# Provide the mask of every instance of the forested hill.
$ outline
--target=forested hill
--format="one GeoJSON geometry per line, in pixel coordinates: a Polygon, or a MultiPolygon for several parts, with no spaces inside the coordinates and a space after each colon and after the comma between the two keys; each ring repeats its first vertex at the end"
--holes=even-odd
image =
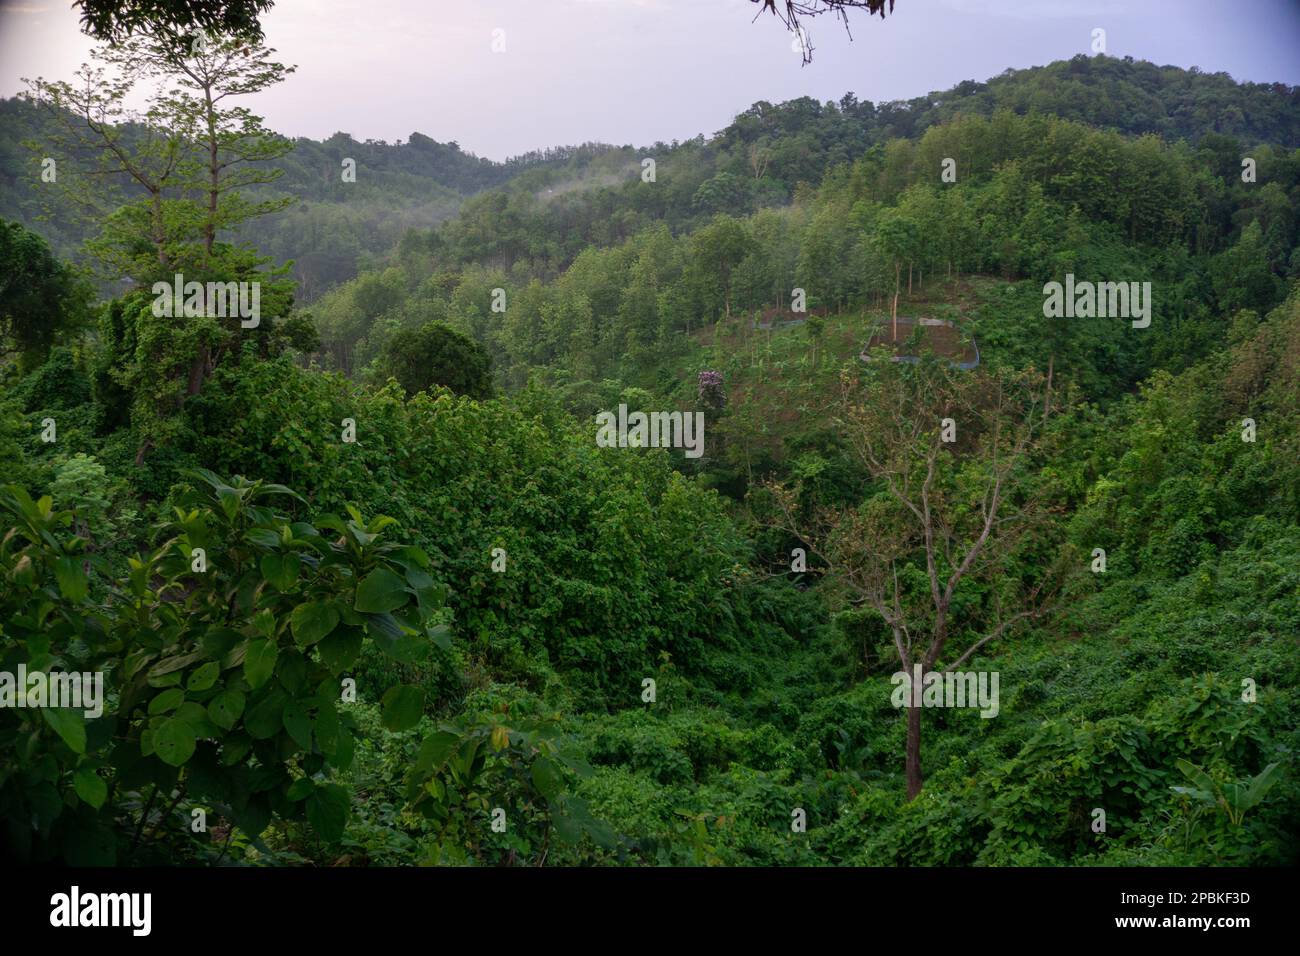
{"type": "MultiPolygon", "coordinates": [[[[720,132],[681,143],[557,150],[498,165],[420,136],[403,145],[309,140],[275,161],[286,175],[200,203],[203,177],[102,212],[92,247],[123,288],[104,303],[23,224],[1,221],[0,396],[0,666],[104,675],[103,721],[70,708],[0,708],[0,858],[86,864],[1130,866],[1293,865],[1300,859],[1300,322],[1300,104],[1293,90],[1108,58],[1078,58],[903,103],[757,103],[720,132]],[[949,701],[898,695],[921,665],[979,682],[949,701]],[[180,303],[155,289],[183,271],[222,304],[180,303]],[[1048,289],[1081,280],[1063,316],[1048,289]],[[288,210],[256,207],[272,192],[299,198],[288,210]],[[977,343],[975,369],[945,361],[977,343]],[[627,414],[680,425],[625,428],[627,414]],[[294,281],[266,260],[297,260],[294,281]],[[239,222],[253,250],[226,242],[239,222]]],[[[30,112],[5,104],[0,208],[54,236],[20,195],[42,196],[17,145],[30,112]]],[[[205,129],[214,171],[235,152],[216,132],[230,115],[209,98],[205,124],[165,110],[160,128],[175,156],[205,129]]],[[[253,49],[225,85],[267,72],[253,49]]],[[[243,42],[192,52],[206,67],[243,42]]]]}
{"type": "MultiPolygon", "coordinates": [[[[915,136],[959,116],[1039,112],[1130,135],[1154,133],[1166,138],[1199,141],[1209,133],[1231,138],[1245,145],[1267,143],[1288,148],[1300,144],[1300,90],[1280,84],[1236,83],[1231,77],[1134,60],[1079,56],[1044,66],[1006,72],[985,82],[965,81],[952,88],[908,100],[874,103],[849,92],[837,102],[802,98],[779,104],[758,101],[712,138],[701,135],[684,143],[615,147],[597,144],[538,150],[498,163],[414,131],[406,142],[359,141],[342,131],[321,142],[299,137],[292,152],[278,161],[285,175],[267,191],[297,200],[283,215],[254,221],[242,236],[278,260],[294,260],[299,300],[308,302],[367,267],[377,265],[409,229],[430,227],[452,216],[468,196],[497,186],[561,197],[580,188],[635,181],[643,154],[677,162],[678,174],[669,188],[657,191],[661,204],[653,212],[678,229],[699,213],[744,212],[789,201],[799,183],[818,184],[828,169],[856,158],[872,145],[915,136]],[[343,182],[342,162],[356,160],[356,182],[343,182]]],[[[37,229],[61,254],[72,257],[88,233],[67,208],[46,209],[40,191],[25,187],[38,168],[24,141],[41,139],[40,117],[22,101],[0,99],[0,216],[37,229]]]]}
{"type": "Polygon", "coordinates": [[[586,189],[562,189],[570,170],[535,168],[472,198],[436,229],[409,232],[386,262],[330,292],[313,307],[325,364],[353,374],[375,364],[397,330],[444,320],[487,348],[501,384],[520,386],[538,369],[552,370],[577,386],[611,379],[654,389],[659,383],[651,356],[672,354],[685,334],[723,318],[777,308],[799,287],[823,307],[852,309],[894,292],[898,262],[906,285],[942,274],[980,274],[1041,283],[1070,271],[1154,275],[1166,321],[1138,346],[1097,348],[1072,371],[1092,377],[1106,398],[1131,389],[1157,366],[1181,368],[1217,346],[1224,316],[1246,307],[1263,313],[1277,304],[1300,263],[1293,255],[1300,176],[1293,131],[1300,127],[1300,102],[1290,88],[1235,85],[1225,78],[1117,60],[1078,60],[1015,73],[907,105],[801,100],[753,106],[714,138],[646,149],[641,161],[654,160],[652,182],[635,161],[613,185],[594,177],[629,161],[623,150],[597,157],[587,166],[586,189]],[[1190,139],[1168,139],[1148,131],[1175,116],[1190,139]],[[1111,110],[1126,100],[1124,130],[1104,128],[1111,110]],[[493,289],[502,289],[511,303],[508,313],[489,307],[493,289]],[[1271,143],[1243,138],[1247,114],[1271,143]],[[1256,165],[1258,176],[1243,182],[1244,157],[1256,165]],[[1089,82],[1098,88],[1065,106],[1089,82]],[[953,177],[939,181],[949,161],[953,177]]]}
{"type": "MultiPolygon", "coordinates": [[[[343,131],[321,141],[296,137],[293,150],[276,162],[284,173],[273,185],[249,192],[262,198],[287,195],[295,201],[282,215],[254,221],[241,236],[279,260],[295,259],[300,298],[310,301],[326,289],[352,276],[374,256],[391,248],[407,229],[430,226],[453,214],[465,197],[510,180],[525,170],[555,165],[570,169],[609,149],[598,144],[534,151],[499,162],[475,156],[453,142],[440,142],[414,131],[406,142],[360,141],[343,131]],[[343,181],[344,160],[355,162],[355,181],[343,181]]],[[[81,243],[94,231],[71,208],[52,203],[52,193],[29,187],[34,178],[39,181],[40,161],[25,144],[46,140],[48,118],[20,98],[0,99],[0,217],[23,223],[44,235],[61,255],[76,258],[81,243]]]]}
{"type": "Polygon", "coordinates": [[[1021,70],[1010,69],[986,82],[965,81],[949,89],[910,99],[873,104],[850,93],[826,107],[807,97],[776,106],[759,101],[718,135],[724,148],[766,137],[786,139],[785,151],[814,159],[819,148],[828,152],[832,161],[843,157],[840,152],[895,138],[910,138],[961,115],[992,115],[1000,109],[1022,114],[1037,112],[1131,135],[1157,134],[1167,139],[1199,140],[1206,133],[1217,133],[1247,142],[1292,146],[1300,144],[1300,89],[1282,84],[1238,83],[1225,73],[1206,74],[1193,67],[1160,66],[1144,61],[1079,55],[1069,60],[1021,70]],[[802,137],[804,143],[790,143],[788,137],[802,137]]]}
{"type": "Polygon", "coordinates": [[[1125,58],[1078,55],[1069,60],[1023,70],[1010,69],[985,83],[963,82],[951,90],[908,101],[909,114],[918,118],[911,129],[900,122],[896,135],[909,135],[960,113],[992,113],[1001,108],[1020,113],[1039,112],[1133,135],[1156,133],[1167,139],[1195,139],[1212,131],[1251,143],[1266,142],[1284,146],[1300,146],[1300,89],[1279,83],[1238,83],[1225,73],[1205,74],[1195,67],[1188,69],[1125,58]]]}

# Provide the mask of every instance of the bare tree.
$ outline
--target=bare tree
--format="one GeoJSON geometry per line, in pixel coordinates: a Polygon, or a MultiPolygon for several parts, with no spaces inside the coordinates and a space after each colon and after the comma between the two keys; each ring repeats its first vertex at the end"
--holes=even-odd
{"type": "Polygon", "coordinates": [[[832,13],[839,17],[851,39],[848,11],[852,9],[866,10],[870,14],[878,14],[884,19],[887,2],[889,13],[893,12],[895,0],[751,0],[752,3],[762,4],[755,19],[765,11],[772,14],[791,32],[799,38],[804,64],[811,62],[813,49],[810,38],[803,24],[803,19],[816,17],[826,13],[832,13]]]}
{"type": "MultiPolygon", "coordinates": [[[[777,517],[770,523],[797,537],[824,566],[830,587],[844,589],[852,602],[872,607],[891,636],[898,660],[909,676],[918,663],[924,673],[951,671],[1012,630],[1049,613],[1077,562],[1051,519],[1053,511],[1033,480],[1034,463],[1041,450],[1045,388],[1037,372],[967,374],[934,359],[915,365],[883,361],[844,377],[832,414],[856,460],[873,479],[868,495],[858,507],[828,507],[805,504],[798,486],[769,485],[777,517]]],[[[913,697],[908,701],[905,767],[908,799],[921,792],[921,708],[913,697]]]]}

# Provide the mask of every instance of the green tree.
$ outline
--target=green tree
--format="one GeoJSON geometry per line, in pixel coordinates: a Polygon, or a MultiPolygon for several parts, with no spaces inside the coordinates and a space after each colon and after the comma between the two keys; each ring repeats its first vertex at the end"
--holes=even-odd
{"type": "Polygon", "coordinates": [[[43,238],[18,224],[0,218],[0,356],[17,354],[21,370],[30,370],[43,362],[51,347],[60,336],[78,331],[89,319],[88,307],[92,292],[88,283],[69,266],[56,258],[43,238]]]}
{"type": "Polygon", "coordinates": [[[1281,284],[1269,269],[1268,255],[1259,221],[1251,221],[1242,231],[1236,244],[1213,258],[1209,265],[1209,272],[1220,310],[1227,315],[1244,308],[1265,312],[1277,303],[1281,284]]]}
{"type": "Polygon", "coordinates": [[[713,319],[720,313],[730,318],[733,272],[749,252],[752,242],[744,222],[729,215],[719,215],[708,224],[695,232],[691,239],[691,278],[693,287],[704,314],[713,319]]]}
{"type": "Polygon", "coordinates": [[[409,395],[437,386],[445,386],[460,394],[481,399],[491,396],[491,361],[485,349],[443,323],[433,322],[418,328],[402,329],[390,338],[385,355],[384,370],[398,381],[409,395]]]}
{"type": "Polygon", "coordinates": [[[250,219],[285,207],[288,198],[248,202],[244,193],[250,187],[273,183],[284,171],[265,165],[289,153],[293,144],[266,127],[261,117],[233,102],[233,98],[254,95],[280,82],[295,69],[270,59],[273,51],[243,36],[213,37],[183,33],[164,27],[149,27],[110,49],[108,57],[125,75],[130,69],[157,81],[161,92],[154,109],[159,122],[187,147],[179,169],[179,189],[203,195],[195,227],[201,244],[200,266],[207,266],[219,233],[231,230],[250,219]]]}
{"type": "MultiPolygon", "coordinates": [[[[924,674],[954,669],[1018,626],[1043,617],[1055,603],[1075,558],[1062,543],[1045,543],[1040,536],[1052,534],[1047,497],[1027,480],[1033,459],[1041,452],[1043,384],[1037,373],[968,374],[935,360],[913,366],[879,362],[873,375],[846,378],[834,411],[856,461],[874,479],[867,497],[858,504],[832,508],[805,507],[798,488],[771,484],[778,527],[802,541],[831,573],[834,585],[874,611],[892,642],[903,671],[911,678],[917,665],[924,674]],[[955,422],[957,441],[944,441],[944,418],[955,422]],[[1038,554],[1056,553],[1046,567],[1036,567],[1038,554]],[[954,654],[948,644],[966,648],[954,654]]],[[[905,767],[908,800],[922,791],[920,688],[908,698],[905,767]]]]}

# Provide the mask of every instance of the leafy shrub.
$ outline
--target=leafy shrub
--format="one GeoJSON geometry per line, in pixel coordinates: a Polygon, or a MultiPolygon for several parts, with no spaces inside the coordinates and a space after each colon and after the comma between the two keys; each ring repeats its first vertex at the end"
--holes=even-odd
{"type": "MultiPolygon", "coordinates": [[[[393,519],[322,516],[314,526],[273,509],[266,498],[296,499],[286,487],[196,473],[201,490],[187,494],[156,548],[130,560],[124,574],[84,550],[85,540],[68,533],[74,515],[11,484],[0,498],[4,519],[0,563],[5,586],[0,601],[0,660],[6,670],[102,674],[105,687],[103,716],[88,721],[82,710],[49,707],[0,710],[0,804],[10,850],[20,858],[90,864],[137,858],[142,842],[162,845],[187,830],[171,818],[182,804],[211,809],[255,840],[274,818],[306,819],[325,840],[340,839],[351,798],[329,775],[353,759],[353,722],[339,706],[341,679],[370,640],[396,659],[407,659],[430,638],[426,623],[443,596],[426,571],[429,559],[419,549],[389,541],[393,519]],[[91,573],[111,584],[92,598],[91,573]]],[[[420,718],[422,692],[410,687],[385,700],[385,720],[393,727],[411,726],[420,718]]]]}

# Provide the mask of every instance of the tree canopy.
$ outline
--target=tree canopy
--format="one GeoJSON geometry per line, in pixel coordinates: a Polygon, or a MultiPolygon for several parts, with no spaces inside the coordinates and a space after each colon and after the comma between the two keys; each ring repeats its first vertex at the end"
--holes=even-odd
{"type": "Polygon", "coordinates": [[[273,7],[275,0],[75,0],[74,6],[81,10],[80,18],[83,31],[98,40],[119,42],[138,32],[151,29],[168,29],[183,33],[207,33],[243,37],[256,42],[263,38],[259,17],[273,7]]]}

